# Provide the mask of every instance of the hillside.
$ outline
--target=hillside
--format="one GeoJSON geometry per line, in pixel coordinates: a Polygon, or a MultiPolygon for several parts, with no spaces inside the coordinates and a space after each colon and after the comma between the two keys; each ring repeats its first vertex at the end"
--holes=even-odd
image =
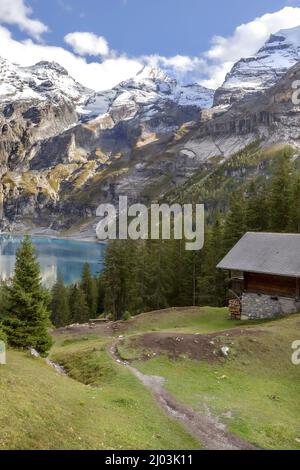
{"type": "MultiPolygon", "coordinates": [[[[41,359],[33,359],[26,354],[9,350],[7,366],[1,366],[0,375],[0,423],[2,431],[0,437],[0,449],[20,450],[69,449],[89,450],[96,449],[197,449],[200,445],[182,429],[179,424],[171,420],[161,412],[150,395],[128,371],[122,370],[110,360],[100,342],[95,370],[99,375],[98,386],[86,386],[70,378],[59,375],[41,359]],[[149,412],[152,418],[149,422],[149,412]]],[[[92,371],[93,367],[87,354],[85,358],[87,367],[92,371]]]]}
{"type": "Polygon", "coordinates": [[[200,171],[198,171],[182,185],[169,191],[164,195],[163,200],[172,202],[179,201],[199,201],[204,202],[209,218],[213,212],[227,212],[231,194],[235,191],[240,190],[246,192],[251,182],[254,182],[259,188],[270,179],[274,173],[278,159],[284,152],[292,158],[292,167],[294,175],[298,175],[300,162],[296,147],[288,145],[274,145],[267,148],[262,148],[259,141],[255,141],[241,151],[236,153],[227,159],[221,160],[217,157],[209,158],[200,171]]]}
{"type": "Polygon", "coordinates": [[[73,377],[82,382],[102,386],[103,381],[99,361],[99,339],[109,345],[115,344],[119,370],[128,370],[150,389],[164,410],[164,402],[160,399],[163,395],[173,410],[180,411],[186,417],[181,423],[197,436],[205,447],[220,448],[229,448],[233,445],[244,448],[248,445],[265,449],[300,449],[299,392],[298,368],[291,363],[291,344],[298,338],[299,314],[278,321],[246,323],[229,321],[227,309],[195,308],[178,308],[142,314],[128,322],[98,326],[93,329],[82,327],[58,330],[52,356],[65,367],[73,377]],[[223,357],[220,350],[224,345],[230,349],[228,358],[223,357]],[[160,382],[149,383],[149,377],[159,377],[160,382]],[[242,444],[232,440],[236,437],[243,440],[242,444]],[[211,439],[211,433],[216,437],[211,439]]]}
{"type": "Polygon", "coordinates": [[[143,314],[129,321],[96,326],[92,329],[84,326],[57,330],[51,358],[65,367],[69,376],[61,376],[41,359],[35,359],[24,353],[8,350],[8,365],[1,367],[0,384],[0,421],[2,428],[0,443],[1,449],[136,449],[239,448],[300,449],[299,392],[298,368],[291,363],[291,345],[298,337],[299,315],[271,322],[251,323],[229,321],[227,309],[197,308],[177,308],[143,314]],[[229,347],[229,355],[226,359],[220,352],[222,346],[229,347]]]}

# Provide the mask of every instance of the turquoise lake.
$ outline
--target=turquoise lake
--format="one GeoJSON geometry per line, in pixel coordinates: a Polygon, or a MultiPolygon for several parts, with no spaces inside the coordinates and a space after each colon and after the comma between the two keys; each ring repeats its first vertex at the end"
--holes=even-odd
{"type": "MultiPolygon", "coordinates": [[[[35,246],[37,255],[41,268],[42,281],[45,286],[50,287],[54,284],[58,276],[62,277],[66,284],[74,283],[80,280],[84,264],[88,262],[94,275],[102,271],[105,245],[99,243],[41,237],[31,237],[35,246]]],[[[22,239],[22,236],[6,235],[0,235],[0,278],[5,279],[10,278],[14,270],[16,252],[22,239]]]]}

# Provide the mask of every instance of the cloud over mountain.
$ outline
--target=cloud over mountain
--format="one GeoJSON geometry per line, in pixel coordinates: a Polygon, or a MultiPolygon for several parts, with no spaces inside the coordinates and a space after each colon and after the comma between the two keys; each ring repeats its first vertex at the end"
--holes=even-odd
{"type": "Polygon", "coordinates": [[[32,65],[40,60],[56,61],[66,68],[73,77],[87,87],[100,91],[113,87],[122,81],[132,77],[145,65],[161,68],[181,81],[185,83],[197,82],[210,88],[216,88],[222,84],[226,75],[239,59],[253,55],[261,47],[271,34],[281,29],[291,28],[300,24],[300,7],[286,7],[274,13],[268,13],[236,28],[232,35],[228,37],[218,36],[213,37],[209,50],[196,56],[177,55],[168,57],[157,54],[134,57],[111,50],[105,37],[89,32],[69,32],[64,39],[72,51],[61,46],[52,46],[39,42],[43,34],[48,31],[48,27],[41,20],[32,18],[32,9],[22,0],[0,0],[0,24],[11,25],[16,25],[34,39],[20,41],[14,39],[10,31],[5,26],[0,26],[0,56],[22,65],[32,65]],[[94,56],[99,56],[99,60],[87,60],[94,56]]]}
{"type": "Polygon", "coordinates": [[[107,56],[109,53],[109,48],[108,43],[103,36],[98,36],[92,33],[88,32],[74,32],[66,35],[65,38],[65,42],[73,48],[74,52],[82,56],[96,56],[98,55],[103,56],[107,56]]]}
{"type": "Polygon", "coordinates": [[[16,25],[23,31],[27,32],[31,36],[37,39],[41,37],[42,34],[48,31],[48,27],[44,23],[37,19],[31,19],[32,9],[22,0],[1,0],[0,5],[0,23],[16,25]]]}

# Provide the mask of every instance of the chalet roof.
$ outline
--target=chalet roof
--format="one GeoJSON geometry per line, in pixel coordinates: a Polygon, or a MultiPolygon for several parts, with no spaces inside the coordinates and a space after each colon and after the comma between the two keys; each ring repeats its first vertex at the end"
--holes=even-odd
{"type": "Polygon", "coordinates": [[[260,273],[294,277],[300,277],[300,234],[259,233],[253,232],[247,232],[241,239],[232,249],[218,265],[217,267],[222,269],[235,270],[246,272],[260,273]]]}

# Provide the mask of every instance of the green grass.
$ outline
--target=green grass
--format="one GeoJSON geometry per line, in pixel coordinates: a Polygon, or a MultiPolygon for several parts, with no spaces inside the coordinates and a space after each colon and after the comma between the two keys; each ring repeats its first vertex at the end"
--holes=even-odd
{"type": "Polygon", "coordinates": [[[250,322],[228,321],[228,309],[208,308],[179,308],[147,313],[120,324],[121,329],[112,336],[95,332],[79,336],[67,334],[56,337],[51,357],[67,369],[69,377],[60,376],[42,360],[30,358],[27,354],[8,350],[8,365],[0,367],[0,449],[193,449],[201,447],[192,437],[185,432],[180,423],[168,418],[161,410],[150,393],[124,366],[116,364],[111,358],[107,349],[116,336],[123,335],[125,339],[124,345],[118,347],[123,357],[134,360],[133,364],[144,373],[166,377],[165,386],[176,399],[200,412],[209,410],[228,426],[229,430],[262,449],[300,449],[300,391],[299,368],[291,363],[291,343],[299,337],[300,315],[293,315],[288,318],[270,322],[250,323],[254,330],[251,335],[227,336],[221,332],[231,328],[248,326],[250,322]],[[136,360],[149,351],[130,346],[130,338],[150,331],[188,333],[206,333],[219,332],[222,344],[230,346],[230,358],[211,362],[191,360],[183,355],[174,361],[163,354],[146,361],[136,360]]]}
{"type": "MultiPolygon", "coordinates": [[[[228,429],[262,449],[300,449],[300,392],[299,367],[291,364],[291,344],[298,336],[300,317],[295,315],[287,319],[277,321],[258,327],[262,332],[248,336],[229,337],[223,336],[222,342],[230,347],[231,355],[229,360],[224,359],[214,363],[209,363],[183,358],[172,360],[163,355],[144,362],[137,361],[133,364],[145,374],[164,376],[167,380],[166,387],[179,401],[190,405],[197,411],[203,412],[206,407],[228,425],[228,429]],[[225,417],[229,411],[232,417],[225,417]]],[[[125,353],[137,357],[145,352],[125,349],[125,353]]]]}
{"type": "Polygon", "coordinates": [[[0,368],[0,449],[160,449],[195,449],[200,447],[181,427],[178,423],[171,420],[162,413],[147,390],[124,368],[113,363],[101,346],[97,352],[89,351],[78,360],[78,367],[72,364],[73,376],[93,385],[88,386],[66,377],[60,376],[42,360],[30,358],[24,353],[8,350],[8,364],[0,368]]]}
{"type": "Polygon", "coordinates": [[[183,333],[209,333],[248,325],[255,326],[258,322],[249,322],[236,320],[234,321],[229,319],[229,313],[227,308],[203,307],[193,307],[183,308],[179,307],[142,314],[126,322],[126,334],[130,334],[149,331],[167,331],[174,332],[179,331],[183,333]]]}

